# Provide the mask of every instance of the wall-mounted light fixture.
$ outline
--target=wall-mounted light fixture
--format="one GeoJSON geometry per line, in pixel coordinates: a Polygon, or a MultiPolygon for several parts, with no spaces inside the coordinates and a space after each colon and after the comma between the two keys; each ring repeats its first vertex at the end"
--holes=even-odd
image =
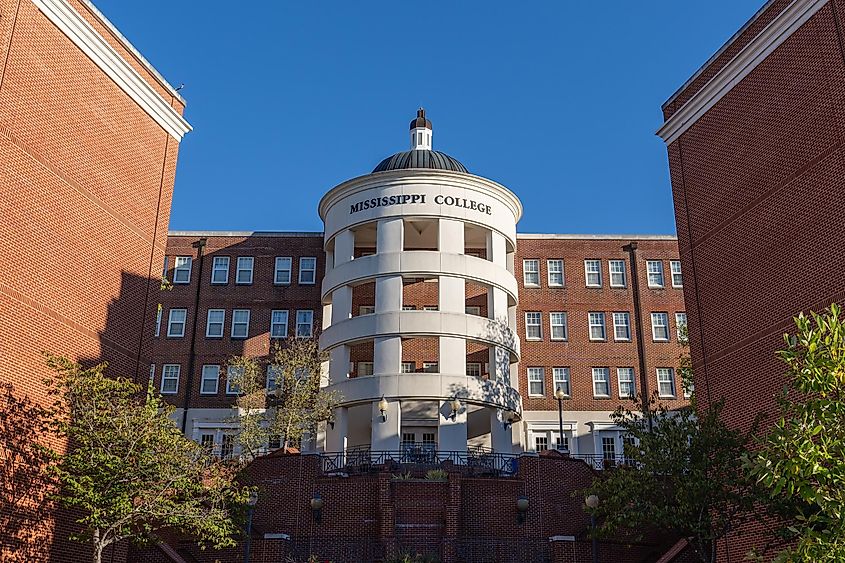
{"type": "Polygon", "coordinates": [[[382,422],[386,422],[387,416],[387,412],[389,404],[383,395],[378,404],[379,409],[382,422]]]}
{"type": "Polygon", "coordinates": [[[524,523],[526,518],[526,514],[528,510],[529,506],[529,501],[528,497],[524,496],[518,497],[516,505],[518,513],[517,514],[517,521],[520,525],[524,523]]]}
{"type": "Polygon", "coordinates": [[[315,492],[313,496],[310,500],[310,504],[314,520],[317,524],[321,522],[322,514],[322,510],[324,503],[319,492],[315,492]]]}
{"type": "Polygon", "coordinates": [[[457,415],[461,409],[462,405],[460,401],[456,396],[450,402],[451,409],[451,413],[450,418],[454,421],[457,415]]]}

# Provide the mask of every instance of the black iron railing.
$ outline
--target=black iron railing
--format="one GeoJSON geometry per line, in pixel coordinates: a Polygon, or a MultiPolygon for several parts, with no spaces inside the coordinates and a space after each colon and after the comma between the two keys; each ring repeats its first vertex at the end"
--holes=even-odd
{"type": "Polygon", "coordinates": [[[397,451],[372,450],[368,448],[350,448],[343,452],[321,452],[322,470],[325,474],[357,474],[377,471],[408,472],[424,471],[430,469],[457,469],[464,473],[480,476],[512,476],[518,471],[518,455],[497,453],[485,448],[473,448],[466,451],[442,451],[429,446],[417,448],[406,447],[397,451]]]}
{"type": "Polygon", "coordinates": [[[570,457],[574,459],[579,459],[584,461],[594,469],[599,470],[613,469],[614,468],[633,465],[633,461],[623,456],[609,456],[601,454],[583,454],[571,453],[570,457]]]}

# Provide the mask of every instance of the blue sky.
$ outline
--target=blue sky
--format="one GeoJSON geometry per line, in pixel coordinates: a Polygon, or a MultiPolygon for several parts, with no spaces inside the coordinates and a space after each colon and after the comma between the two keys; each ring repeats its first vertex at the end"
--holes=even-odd
{"type": "Polygon", "coordinates": [[[588,2],[219,2],[94,0],[99,8],[174,86],[185,83],[186,116],[195,129],[181,143],[170,229],[237,230],[322,230],[316,207],[322,193],[346,179],[367,173],[384,157],[408,147],[407,127],[418,106],[425,106],[434,126],[434,147],[458,158],[472,172],[500,182],[516,192],[526,206],[519,232],[596,233],[675,233],[666,150],[654,133],[662,122],[660,105],[763,4],[763,0],[668,0],[588,2]]]}

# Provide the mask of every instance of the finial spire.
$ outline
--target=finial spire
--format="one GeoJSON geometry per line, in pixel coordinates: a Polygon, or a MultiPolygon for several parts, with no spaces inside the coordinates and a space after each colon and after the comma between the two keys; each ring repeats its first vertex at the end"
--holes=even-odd
{"type": "Polygon", "coordinates": [[[432,150],[432,122],[425,117],[425,108],[421,107],[417,111],[417,117],[410,122],[411,150],[432,150]]]}

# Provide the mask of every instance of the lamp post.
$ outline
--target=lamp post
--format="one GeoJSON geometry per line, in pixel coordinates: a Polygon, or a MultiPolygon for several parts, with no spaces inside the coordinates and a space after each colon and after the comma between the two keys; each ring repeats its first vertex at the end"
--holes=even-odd
{"type": "Polygon", "coordinates": [[[249,563],[250,557],[250,548],[253,514],[255,505],[257,504],[258,498],[257,492],[251,492],[247,502],[248,507],[247,512],[246,536],[244,544],[244,563],[249,563]]]}
{"type": "Polygon", "coordinates": [[[450,419],[455,420],[457,415],[461,409],[463,405],[457,397],[455,397],[450,401],[451,413],[450,419]]]}
{"type": "Polygon", "coordinates": [[[599,497],[593,494],[588,496],[585,500],[585,504],[591,509],[592,547],[592,563],[598,563],[598,550],[597,539],[595,535],[596,529],[596,521],[594,511],[598,506],[600,501],[599,497]]]}
{"type": "Polygon", "coordinates": [[[565,445],[565,438],[563,425],[562,404],[564,397],[566,396],[561,386],[559,386],[555,392],[555,396],[558,402],[559,418],[559,436],[558,451],[563,454],[568,454],[569,450],[565,445]]]}
{"type": "Polygon", "coordinates": [[[389,407],[388,402],[383,395],[378,403],[378,406],[382,420],[382,422],[386,422],[387,416],[387,411],[389,407]]]}

